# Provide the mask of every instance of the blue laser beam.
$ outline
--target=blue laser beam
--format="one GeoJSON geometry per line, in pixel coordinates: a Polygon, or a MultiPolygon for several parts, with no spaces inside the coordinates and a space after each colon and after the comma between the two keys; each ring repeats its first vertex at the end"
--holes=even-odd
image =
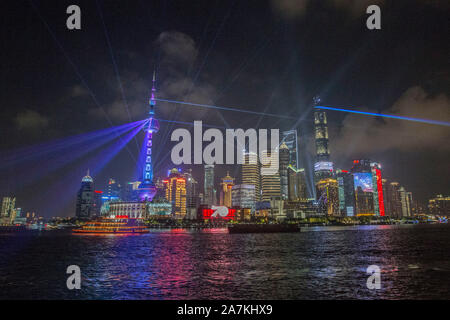
{"type": "Polygon", "coordinates": [[[318,109],[331,110],[336,111],[353,113],[358,114],[374,116],[378,116],[382,117],[395,119],[412,121],[417,122],[430,124],[446,126],[450,126],[450,122],[427,119],[423,119],[410,117],[401,116],[386,114],[367,112],[346,109],[340,108],[321,106],[315,106],[314,108],[318,109]]]}
{"type": "Polygon", "coordinates": [[[212,109],[238,112],[252,114],[264,116],[269,116],[288,119],[297,119],[297,118],[280,114],[276,114],[263,112],[251,111],[243,109],[226,107],[220,106],[210,105],[195,103],[180,101],[171,100],[165,99],[157,99],[159,98],[155,99],[158,101],[171,103],[178,104],[194,106],[207,108],[212,109]]]}

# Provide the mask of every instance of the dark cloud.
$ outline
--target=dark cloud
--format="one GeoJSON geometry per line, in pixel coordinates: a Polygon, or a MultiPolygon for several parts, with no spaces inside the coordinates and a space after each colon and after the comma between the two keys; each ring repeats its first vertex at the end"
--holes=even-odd
{"type": "MultiPolygon", "coordinates": [[[[190,67],[197,61],[198,49],[193,38],[186,34],[175,31],[165,31],[160,34],[154,42],[160,50],[160,61],[157,77],[157,97],[198,103],[211,104],[217,93],[216,88],[210,83],[202,81],[200,77],[196,77],[196,71],[189,73],[190,67]],[[159,74],[164,74],[164,78],[159,78],[159,74]]],[[[122,84],[127,102],[128,109],[132,119],[141,119],[146,113],[151,86],[150,77],[145,78],[135,73],[127,73],[121,77],[122,84]]],[[[111,90],[114,94],[115,98],[105,109],[108,115],[113,121],[126,122],[129,118],[125,103],[117,83],[110,82],[111,90]]],[[[176,106],[158,102],[158,116],[164,118],[173,117],[176,106]]],[[[188,115],[200,117],[207,112],[203,109],[194,109],[185,107],[183,112],[184,116],[188,115]]],[[[105,117],[102,109],[98,107],[89,111],[90,115],[100,118],[105,117]]],[[[76,87],[72,91],[79,91],[76,87]]]]}
{"type": "Polygon", "coordinates": [[[329,0],[329,2],[337,8],[345,10],[354,16],[360,16],[366,14],[366,10],[368,6],[373,5],[378,5],[380,6],[385,3],[385,0],[329,0]]]}
{"type": "Polygon", "coordinates": [[[70,90],[69,94],[70,98],[75,98],[88,96],[89,94],[88,90],[86,90],[83,86],[79,85],[75,85],[71,87],[70,90]]]}
{"type": "MultiPolygon", "coordinates": [[[[283,17],[289,20],[296,19],[301,17],[306,14],[309,4],[313,2],[310,0],[272,0],[271,2],[274,10],[283,17]]],[[[348,12],[353,16],[360,16],[366,14],[366,10],[368,6],[373,5],[380,5],[384,4],[385,0],[327,0],[323,1],[328,5],[333,7],[337,9],[344,10],[348,12]]]]}
{"type": "Polygon", "coordinates": [[[173,67],[169,70],[173,73],[178,74],[180,66],[184,68],[193,64],[198,55],[198,49],[193,38],[184,33],[176,31],[165,31],[159,35],[155,43],[160,48],[161,56],[161,64],[173,67]]]}
{"type": "Polygon", "coordinates": [[[26,110],[21,112],[14,118],[17,128],[20,130],[30,130],[41,129],[47,127],[49,123],[49,119],[35,111],[26,109],[28,110],[26,110]]]}
{"type": "Polygon", "coordinates": [[[282,16],[287,19],[294,19],[302,16],[306,11],[309,0],[272,0],[271,2],[274,10],[282,16]]]}
{"type": "MultiPolygon", "coordinates": [[[[433,125],[410,121],[385,118],[380,119],[361,115],[349,114],[345,118],[336,138],[331,140],[332,153],[338,157],[351,154],[356,156],[368,154],[387,152],[394,149],[401,152],[414,153],[419,149],[424,149],[444,151],[450,151],[450,131],[447,126],[433,125]]],[[[383,111],[383,113],[417,118],[450,121],[450,100],[448,96],[441,94],[433,97],[428,95],[421,87],[412,87],[406,91],[390,109],[383,111]]],[[[361,111],[373,111],[365,109],[361,111]]]]}

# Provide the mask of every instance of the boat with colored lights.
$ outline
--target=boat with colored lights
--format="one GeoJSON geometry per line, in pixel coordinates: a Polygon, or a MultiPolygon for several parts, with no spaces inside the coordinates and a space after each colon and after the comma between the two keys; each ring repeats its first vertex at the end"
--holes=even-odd
{"type": "Polygon", "coordinates": [[[75,233],[82,234],[139,234],[148,233],[149,229],[142,223],[142,219],[134,218],[130,218],[122,216],[117,216],[113,218],[100,218],[86,223],[79,228],[71,230],[75,233]]]}

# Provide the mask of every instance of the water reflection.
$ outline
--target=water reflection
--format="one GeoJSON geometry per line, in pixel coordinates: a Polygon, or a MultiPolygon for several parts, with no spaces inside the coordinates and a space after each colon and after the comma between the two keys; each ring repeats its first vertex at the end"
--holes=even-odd
{"type": "Polygon", "coordinates": [[[68,233],[48,232],[25,237],[21,236],[0,235],[0,298],[95,299],[335,299],[450,299],[450,228],[446,226],[417,226],[402,227],[392,226],[312,227],[305,232],[286,234],[228,234],[226,229],[179,229],[155,230],[148,234],[135,236],[75,235],[68,233]],[[65,284],[67,277],[65,270],[71,264],[79,265],[82,271],[82,289],[76,292],[67,290],[65,284]],[[367,290],[367,266],[374,264],[381,267],[382,286],[380,290],[367,290]]]}

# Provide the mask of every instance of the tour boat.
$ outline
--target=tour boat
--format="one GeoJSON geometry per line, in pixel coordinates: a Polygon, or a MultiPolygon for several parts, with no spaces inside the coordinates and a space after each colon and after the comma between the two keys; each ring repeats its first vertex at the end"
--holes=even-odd
{"type": "Polygon", "coordinates": [[[126,216],[117,216],[113,218],[100,218],[96,220],[90,221],[86,223],[77,229],[73,229],[73,233],[94,234],[139,234],[148,233],[149,229],[142,223],[142,219],[133,218],[129,218],[126,216]]]}

